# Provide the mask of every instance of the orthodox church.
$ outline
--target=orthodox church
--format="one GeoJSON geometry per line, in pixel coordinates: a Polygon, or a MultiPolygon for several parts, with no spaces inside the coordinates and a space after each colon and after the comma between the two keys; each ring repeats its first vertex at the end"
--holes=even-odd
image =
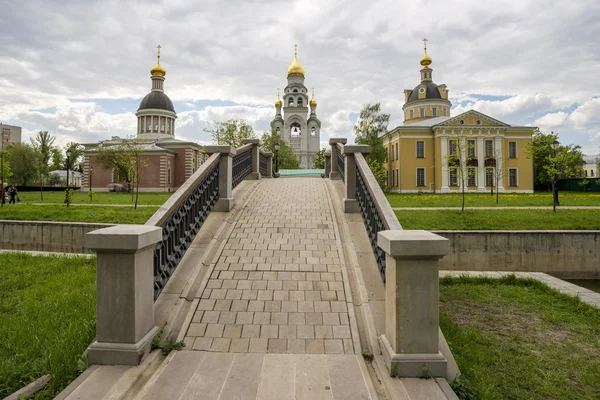
{"type": "Polygon", "coordinates": [[[320,133],[321,123],[316,114],[317,103],[312,90],[312,97],[309,101],[307,88],[304,84],[305,78],[305,70],[297,58],[297,51],[295,50],[294,59],[287,71],[287,85],[284,90],[282,102],[278,90],[278,97],[275,103],[276,114],[271,123],[272,130],[278,133],[288,144],[294,152],[302,169],[310,169],[314,167],[315,156],[320,147],[320,133]],[[308,108],[310,106],[310,114],[308,108]]]}
{"type": "Polygon", "coordinates": [[[404,123],[379,137],[387,152],[386,168],[388,187],[394,192],[412,193],[417,192],[432,192],[445,193],[459,191],[478,192],[494,191],[520,193],[533,193],[533,163],[527,152],[527,146],[531,143],[533,127],[510,125],[472,109],[456,116],[451,115],[451,105],[446,85],[436,85],[432,78],[432,59],[427,53],[427,39],[424,39],[424,55],[421,60],[421,81],[413,90],[404,90],[404,123]]]}
{"type": "MultiPolygon", "coordinates": [[[[142,100],[136,113],[137,121],[137,130],[134,138],[127,138],[128,141],[135,141],[136,146],[142,151],[142,157],[147,165],[140,174],[139,185],[140,191],[169,192],[175,190],[187,180],[204,160],[203,148],[197,143],[175,139],[175,123],[177,116],[172,101],[164,91],[164,85],[166,70],[160,63],[160,45],[159,45],[156,65],[150,71],[152,84],[151,90],[142,100]]],[[[115,136],[110,139],[96,143],[84,144],[84,169],[81,190],[108,191],[111,183],[127,185],[119,171],[108,169],[95,159],[100,147],[116,146],[122,143],[124,139],[115,136]]]]}

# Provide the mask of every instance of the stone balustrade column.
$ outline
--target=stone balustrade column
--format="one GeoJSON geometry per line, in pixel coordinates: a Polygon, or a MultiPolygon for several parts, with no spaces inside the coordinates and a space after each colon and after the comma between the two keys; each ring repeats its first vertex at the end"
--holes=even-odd
{"type": "Polygon", "coordinates": [[[407,377],[420,377],[426,374],[433,377],[446,377],[447,361],[439,349],[439,260],[449,252],[449,240],[425,230],[390,230],[378,232],[378,245],[386,254],[386,262],[385,311],[386,317],[385,334],[381,335],[379,340],[385,362],[392,376],[407,377]]]}
{"type": "Polygon", "coordinates": [[[266,177],[271,178],[273,177],[273,153],[271,152],[263,151],[263,153],[267,158],[267,173],[266,177]]]}
{"type": "Polygon", "coordinates": [[[325,172],[325,177],[328,178],[329,178],[331,170],[331,153],[330,151],[326,151],[324,152],[325,172]]]}
{"type": "Polygon", "coordinates": [[[331,147],[331,169],[329,177],[331,179],[341,179],[338,172],[338,150],[337,143],[344,145],[348,142],[346,138],[330,138],[329,143],[331,147]]]}
{"type": "Polygon", "coordinates": [[[259,155],[260,147],[260,139],[243,139],[242,142],[244,145],[249,144],[253,145],[251,150],[252,152],[252,172],[244,179],[251,180],[260,180],[261,175],[260,174],[260,159],[259,155]]]}
{"type": "Polygon", "coordinates": [[[148,225],[118,225],[86,233],[86,247],[97,253],[96,322],[96,339],[88,348],[88,364],[115,365],[138,365],[149,352],[152,340],[159,329],[154,324],[154,279],[153,258],[155,244],[162,240],[162,228],[148,225]]]}
{"type": "Polygon", "coordinates": [[[356,198],[357,187],[356,176],[356,166],[355,153],[369,154],[371,150],[369,145],[345,145],[343,149],[343,153],[345,156],[344,172],[345,180],[345,189],[343,201],[344,211],[346,213],[356,213],[360,212],[360,206],[356,198]]]}
{"type": "Polygon", "coordinates": [[[233,158],[236,154],[236,150],[233,146],[227,145],[213,145],[205,147],[205,151],[209,156],[215,153],[220,153],[219,170],[219,198],[212,211],[219,212],[229,212],[233,207],[235,203],[232,193],[232,172],[233,166],[232,162],[233,158]]]}

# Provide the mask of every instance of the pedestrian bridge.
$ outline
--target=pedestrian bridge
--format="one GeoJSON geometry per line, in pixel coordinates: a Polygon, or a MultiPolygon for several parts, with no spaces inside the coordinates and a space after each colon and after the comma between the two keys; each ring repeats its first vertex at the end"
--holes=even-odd
{"type": "Polygon", "coordinates": [[[326,154],[325,177],[302,177],[272,178],[272,155],[261,150],[258,140],[250,140],[242,147],[208,146],[209,158],[145,225],[120,225],[88,233],[85,245],[97,252],[97,337],[88,349],[89,368],[57,398],[72,399],[456,399],[448,384],[459,372],[438,326],[438,261],[448,250],[447,240],[426,231],[403,231],[364,160],[369,146],[345,145],[345,139],[331,139],[331,151],[326,154]],[[165,356],[158,348],[178,348],[165,356]]]}

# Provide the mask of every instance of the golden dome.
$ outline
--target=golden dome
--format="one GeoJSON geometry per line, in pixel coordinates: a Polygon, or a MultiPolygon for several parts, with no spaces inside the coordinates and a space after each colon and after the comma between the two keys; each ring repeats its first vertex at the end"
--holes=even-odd
{"type": "Polygon", "coordinates": [[[424,45],[424,55],[420,61],[420,64],[425,68],[429,68],[429,66],[432,62],[432,58],[427,55],[427,49],[426,45],[427,39],[423,39],[424,45]]]}
{"type": "Polygon", "coordinates": [[[297,59],[296,51],[295,50],[294,58],[293,62],[292,62],[287,71],[287,77],[292,76],[300,76],[304,77],[305,76],[305,72],[304,68],[299,62],[297,59]]]}
{"type": "Polygon", "coordinates": [[[275,106],[279,108],[280,107],[282,106],[282,102],[280,98],[279,89],[278,87],[278,96],[276,101],[275,102],[275,106]]]}
{"type": "Polygon", "coordinates": [[[311,107],[317,106],[317,102],[315,98],[314,97],[314,89],[313,87],[312,94],[312,98],[309,103],[311,107]]]}
{"type": "Polygon", "coordinates": [[[152,76],[157,76],[164,77],[166,74],[166,69],[161,66],[160,63],[160,51],[161,47],[159,44],[157,47],[158,51],[157,58],[157,64],[153,67],[152,67],[150,71],[152,76]]]}

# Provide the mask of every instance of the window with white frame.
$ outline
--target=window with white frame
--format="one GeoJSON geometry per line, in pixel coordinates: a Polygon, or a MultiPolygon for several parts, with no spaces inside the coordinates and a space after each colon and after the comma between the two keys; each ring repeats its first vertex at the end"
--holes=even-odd
{"type": "Polygon", "coordinates": [[[468,140],[467,143],[467,147],[468,157],[475,157],[475,149],[476,151],[475,144],[475,140],[468,140]]]}
{"type": "Polygon", "coordinates": [[[509,186],[518,186],[518,176],[517,169],[515,168],[510,168],[509,171],[509,186]]]}
{"type": "Polygon", "coordinates": [[[494,151],[493,141],[491,140],[486,140],[485,143],[485,156],[488,157],[493,157],[493,149],[494,151]]]}
{"type": "Polygon", "coordinates": [[[468,174],[467,181],[468,181],[467,186],[476,186],[476,168],[472,167],[469,167],[467,173],[468,174]]]}
{"type": "Polygon", "coordinates": [[[487,167],[485,170],[485,186],[492,187],[490,186],[494,186],[494,168],[492,167],[487,167]]]}
{"type": "Polygon", "coordinates": [[[419,158],[425,158],[424,147],[424,141],[417,141],[416,144],[416,157],[419,158]]]}
{"type": "Polygon", "coordinates": [[[410,110],[409,113],[409,119],[413,119],[414,115],[413,110],[410,110]]]}
{"type": "Polygon", "coordinates": [[[420,108],[420,116],[421,118],[425,117],[425,110],[424,108],[420,108]]]}
{"type": "Polygon", "coordinates": [[[433,107],[432,110],[432,115],[433,117],[437,117],[437,108],[433,107]]]}
{"type": "Polygon", "coordinates": [[[425,168],[417,168],[416,173],[416,178],[417,176],[416,182],[416,186],[425,186],[425,168]]]}
{"type": "Polygon", "coordinates": [[[509,147],[509,158],[513,158],[513,159],[517,158],[517,143],[513,141],[508,143],[509,147]]]}
{"type": "Polygon", "coordinates": [[[450,184],[450,186],[458,186],[458,169],[455,167],[451,168],[450,169],[449,174],[450,180],[449,178],[450,184]]]}
{"type": "Polygon", "coordinates": [[[449,154],[451,155],[455,155],[456,153],[456,147],[457,145],[456,140],[449,140],[449,154]]]}

